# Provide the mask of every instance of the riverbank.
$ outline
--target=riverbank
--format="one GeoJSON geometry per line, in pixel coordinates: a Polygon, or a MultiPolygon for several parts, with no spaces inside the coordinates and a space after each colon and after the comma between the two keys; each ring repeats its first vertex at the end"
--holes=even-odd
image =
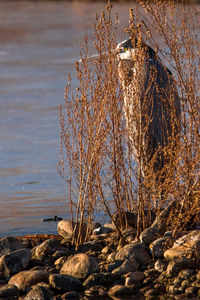
{"type": "Polygon", "coordinates": [[[158,215],[153,223],[149,228],[142,232],[139,238],[136,237],[136,229],[130,226],[123,231],[123,240],[119,236],[113,224],[95,224],[91,232],[90,239],[87,243],[83,243],[76,247],[72,244],[73,230],[70,220],[63,220],[58,223],[58,235],[32,235],[20,237],[6,237],[0,240],[0,299],[53,299],[57,300],[64,299],[163,299],[199,299],[200,295],[200,224],[195,224],[196,227],[189,230],[173,232],[166,225],[165,219],[173,207],[169,206],[158,215]]]}

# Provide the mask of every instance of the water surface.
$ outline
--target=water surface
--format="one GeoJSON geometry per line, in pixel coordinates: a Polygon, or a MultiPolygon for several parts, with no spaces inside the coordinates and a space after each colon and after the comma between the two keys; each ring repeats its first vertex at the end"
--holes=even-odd
{"type": "MultiPolygon", "coordinates": [[[[51,2],[22,1],[0,1],[0,131],[0,236],[11,234],[42,233],[55,232],[57,224],[41,223],[41,218],[56,216],[69,217],[69,210],[66,203],[67,195],[65,182],[58,173],[57,166],[59,159],[59,137],[60,133],[58,105],[64,102],[64,88],[67,74],[74,72],[74,62],[79,57],[80,43],[86,34],[91,34],[94,17],[94,12],[100,12],[104,7],[105,3],[51,2]]],[[[116,11],[120,9],[123,16],[123,22],[127,23],[128,17],[128,5],[116,5],[116,11]]],[[[72,83],[76,87],[76,79],[72,83]]]]}

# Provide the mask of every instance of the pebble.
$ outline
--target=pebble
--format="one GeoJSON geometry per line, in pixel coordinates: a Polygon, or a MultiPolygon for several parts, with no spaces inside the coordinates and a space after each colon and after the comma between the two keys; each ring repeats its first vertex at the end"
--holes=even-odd
{"type": "Polygon", "coordinates": [[[175,203],[160,213],[151,226],[140,235],[140,241],[135,239],[135,228],[128,228],[122,232],[126,241],[125,243],[118,235],[111,224],[104,226],[97,224],[91,230],[92,234],[89,241],[80,245],[76,249],[71,243],[72,232],[74,227],[70,229],[71,221],[60,221],[58,225],[60,237],[42,239],[34,242],[24,237],[20,240],[20,238],[7,237],[0,240],[0,298],[12,300],[22,298],[26,300],[37,299],[43,300],[50,299],[58,300],[67,299],[104,299],[110,298],[115,299],[161,299],[165,297],[171,299],[200,299],[200,271],[198,262],[199,256],[200,231],[196,229],[189,232],[178,232],[174,234],[166,225],[165,221],[168,214],[176,207],[175,203]],[[65,224],[65,235],[63,230],[65,224]]]}

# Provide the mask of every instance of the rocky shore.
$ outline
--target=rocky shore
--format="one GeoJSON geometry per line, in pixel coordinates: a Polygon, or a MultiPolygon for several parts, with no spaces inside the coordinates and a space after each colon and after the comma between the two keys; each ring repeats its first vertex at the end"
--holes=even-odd
{"type": "Polygon", "coordinates": [[[90,237],[90,242],[79,245],[77,249],[71,244],[72,232],[72,226],[70,221],[65,220],[58,222],[58,236],[41,236],[7,237],[0,239],[0,299],[23,299],[27,300],[34,299],[53,299],[57,300],[64,299],[170,299],[200,299],[200,224],[196,224],[196,228],[189,231],[178,231],[174,234],[166,228],[166,217],[173,208],[170,206],[161,212],[150,227],[140,234],[139,240],[136,236],[135,228],[129,227],[123,231],[123,235],[126,242],[122,242],[117,233],[113,224],[95,225],[90,237]]]}

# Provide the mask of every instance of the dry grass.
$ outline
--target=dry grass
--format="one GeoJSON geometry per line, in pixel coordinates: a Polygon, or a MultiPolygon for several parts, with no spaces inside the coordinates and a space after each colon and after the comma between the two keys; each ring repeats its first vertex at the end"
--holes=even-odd
{"type": "MultiPolygon", "coordinates": [[[[182,117],[181,122],[180,142],[177,143],[177,136],[172,136],[170,143],[161,149],[166,162],[164,168],[155,172],[154,164],[156,153],[149,161],[142,150],[142,137],[146,128],[137,132],[138,153],[133,157],[133,139],[130,139],[130,130],[125,119],[123,93],[118,74],[117,59],[112,52],[116,45],[116,32],[121,29],[111,20],[111,7],[109,3],[103,13],[95,18],[94,31],[95,41],[92,48],[86,37],[82,47],[81,52],[82,64],[76,64],[76,74],[79,84],[75,91],[71,86],[71,79],[69,75],[65,93],[65,107],[60,107],[61,141],[61,158],[58,169],[68,185],[68,202],[70,206],[72,220],[76,225],[74,230],[79,233],[74,236],[74,241],[76,245],[88,239],[94,221],[101,216],[105,215],[111,218],[114,212],[118,212],[119,221],[116,225],[118,232],[122,235],[125,211],[133,211],[138,212],[138,233],[149,225],[149,220],[144,215],[144,209],[151,210],[155,201],[159,202],[159,208],[165,207],[171,198],[182,202],[182,208],[177,219],[172,221],[175,229],[180,228],[182,223],[195,221],[193,212],[200,210],[199,189],[199,164],[200,160],[199,145],[199,126],[200,122],[199,105],[199,64],[197,60],[200,52],[198,31],[199,27],[197,11],[191,11],[182,4],[178,9],[170,0],[169,4],[154,0],[155,3],[141,2],[140,6],[144,9],[141,16],[142,22],[136,24],[134,13],[130,10],[130,26],[126,31],[132,36],[136,34],[153,45],[161,58],[169,66],[173,73],[181,100],[182,117]],[[94,53],[102,54],[102,59],[95,62],[88,62],[87,57],[94,53]],[[162,48],[156,43],[155,34],[162,43],[162,48]],[[108,59],[103,59],[104,53],[108,53],[108,59]],[[197,18],[192,23],[194,27],[191,27],[191,18],[197,18]],[[86,227],[86,234],[82,234],[82,229],[86,227]],[[159,176],[163,180],[156,180],[159,176]],[[144,169],[146,174],[143,179],[144,169]],[[177,12],[179,17],[177,22],[177,12]]],[[[134,118],[140,125],[141,107],[136,108],[134,118]]],[[[169,105],[173,105],[174,99],[169,96],[169,105]]],[[[142,63],[142,48],[138,58],[142,63]]],[[[151,121],[147,113],[146,118],[146,124],[151,121]]]]}

